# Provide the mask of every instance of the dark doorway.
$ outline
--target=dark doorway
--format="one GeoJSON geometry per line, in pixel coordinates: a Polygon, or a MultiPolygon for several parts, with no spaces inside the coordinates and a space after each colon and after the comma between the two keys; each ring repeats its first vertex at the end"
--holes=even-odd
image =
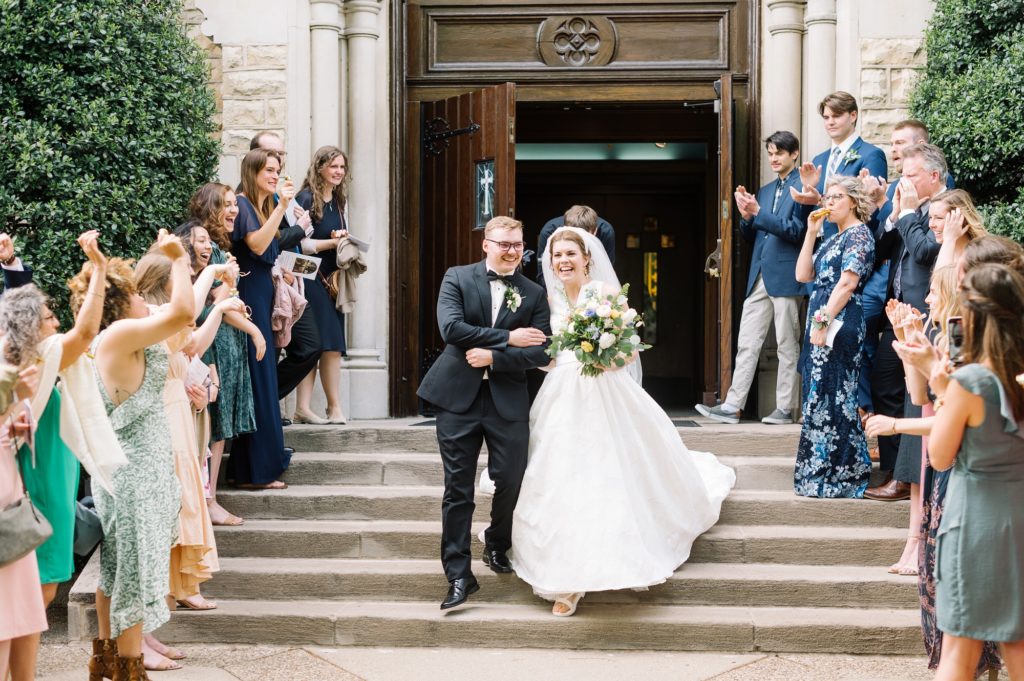
{"type": "MultiPolygon", "coordinates": [[[[532,105],[520,103],[517,109],[518,124],[516,174],[517,217],[524,222],[527,242],[535,249],[541,227],[574,204],[587,204],[616,229],[616,270],[622,283],[630,283],[632,306],[644,311],[653,348],[643,354],[644,387],[666,409],[688,407],[700,400],[704,387],[705,365],[717,348],[707,346],[706,322],[715,310],[708,310],[704,261],[716,236],[717,224],[713,210],[717,168],[716,147],[717,119],[711,106],[672,106],[658,107],[614,106],[532,105]]],[[[530,276],[536,276],[536,261],[530,265],[530,276]]]]}

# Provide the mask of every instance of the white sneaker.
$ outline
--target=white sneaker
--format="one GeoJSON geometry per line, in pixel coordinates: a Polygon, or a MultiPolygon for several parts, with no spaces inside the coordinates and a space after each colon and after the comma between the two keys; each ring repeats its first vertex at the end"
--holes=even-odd
{"type": "Polygon", "coordinates": [[[738,424],[740,415],[739,411],[731,412],[725,410],[722,405],[717,405],[713,407],[708,407],[702,404],[698,404],[694,406],[698,412],[704,416],[721,423],[730,424],[738,424]]]}

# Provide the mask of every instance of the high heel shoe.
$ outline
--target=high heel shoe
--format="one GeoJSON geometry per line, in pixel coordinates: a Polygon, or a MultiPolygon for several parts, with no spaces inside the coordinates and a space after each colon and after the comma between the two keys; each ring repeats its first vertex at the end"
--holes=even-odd
{"type": "Polygon", "coordinates": [[[116,639],[97,639],[92,640],[93,648],[93,653],[88,665],[89,681],[101,681],[114,678],[117,659],[117,648],[116,639]]]}
{"type": "Polygon", "coordinates": [[[293,416],[293,422],[295,423],[315,425],[326,425],[330,422],[326,419],[322,418],[311,412],[301,412],[297,409],[293,416]]]}

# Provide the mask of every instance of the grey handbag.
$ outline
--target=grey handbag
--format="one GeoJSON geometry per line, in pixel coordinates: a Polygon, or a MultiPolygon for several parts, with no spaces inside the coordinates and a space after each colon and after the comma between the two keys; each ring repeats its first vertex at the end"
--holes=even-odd
{"type": "Polygon", "coordinates": [[[32,503],[22,481],[24,496],[0,511],[0,568],[19,560],[45,542],[53,534],[51,525],[32,503]]]}
{"type": "Polygon", "coordinates": [[[73,550],[74,554],[83,557],[87,556],[104,537],[101,521],[99,516],[95,509],[93,500],[90,495],[77,502],[74,532],[73,550]]]}

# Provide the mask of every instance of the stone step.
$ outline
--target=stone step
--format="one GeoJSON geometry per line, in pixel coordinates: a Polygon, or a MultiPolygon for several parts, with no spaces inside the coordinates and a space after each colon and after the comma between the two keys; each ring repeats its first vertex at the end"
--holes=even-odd
{"type": "MultiPolygon", "coordinates": [[[[431,421],[427,419],[397,419],[388,421],[368,421],[342,426],[293,425],[284,429],[286,443],[298,452],[438,452],[435,427],[412,425],[431,421]]],[[[718,424],[702,417],[695,417],[700,427],[683,427],[677,429],[683,442],[691,449],[731,455],[772,456],[792,455],[796,452],[800,429],[800,425],[770,426],[758,423],[743,423],[735,425],[718,424]]]]}
{"type": "MultiPolygon", "coordinates": [[[[327,521],[305,520],[249,520],[241,527],[217,527],[218,552],[225,557],[328,559],[335,558],[399,559],[440,559],[440,521],[327,521]]],[[[765,525],[716,525],[696,540],[689,562],[789,564],[886,566],[897,560],[905,542],[906,530],[898,527],[765,525]]],[[[477,524],[473,530],[474,536],[485,528],[485,524],[477,524]]],[[[474,550],[479,556],[480,544],[474,541],[474,550]]]]}
{"type": "Polygon", "coordinates": [[[419,603],[320,601],[220,601],[217,610],[202,612],[175,612],[171,621],[157,632],[160,639],[168,643],[202,642],[303,645],[398,647],[410,646],[439,647],[569,648],[603,650],[671,650],[789,652],[858,654],[921,654],[920,613],[915,609],[769,608],[643,605],[635,604],[593,604],[583,599],[576,617],[554,618],[547,604],[494,604],[470,601],[464,608],[445,614],[439,611],[437,602],[419,603]]]}
{"type": "MultiPolygon", "coordinates": [[[[435,486],[294,485],[284,490],[264,490],[254,491],[224,490],[218,492],[218,500],[230,511],[245,518],[260,519],[381,520],[420,520],[439,517],[442,488],[435,486]]],[[[812,499],[795,496],[792,491],[738,489],[732,492],[723,505],[719,522],[736,525],[786,524],[791,525],[860,525],[890,527],[906,527],[909,520],[909,502],[878,502],[850,499],[812,499]]],[[[489,517],[490,499],[489,495],[478,495],[474,519],[480,521],[489,517]]]]}
{"type": "MultiPolygon", "coordinates": [[[[917,579],[888,574],[882,567],[698,563],[686,563],[664,583],[643,591],[624,590],[597,592],[587,596],[588,603],[638,603],[642,604],[770,607],[898,607],[913,608],[918,604],[917,579]]],[[[228,558],[221,561],[221,572],[203,586],[205,595],[230,600],[356,600],[433,601],[440,599],[448,585],[438,560],[399,560],[263,558],[228,558]]],[[[538,600],[529,585],[513,575],[497,575],[478,562],[473,570],[482,586],[474,601],[483,602],[536,604],[538,600]]]]}
{"type": "MultiPolygon", "coordinates": [[[[388,486],[411,485],[443,485],[443,467],[439,454],[399,452],[341,453],[295,452],[289,468],[281,478],[289,484],[308,485],[384,485],[388,486]]],[[[791,490],[793,483],[794,456],[769,457],[721,456],[718,460],[736,470],[738,489],[766,489],[791,490]]],[[[478,472],[486,466],[487,456],[481,456],[478,472]]]]}

